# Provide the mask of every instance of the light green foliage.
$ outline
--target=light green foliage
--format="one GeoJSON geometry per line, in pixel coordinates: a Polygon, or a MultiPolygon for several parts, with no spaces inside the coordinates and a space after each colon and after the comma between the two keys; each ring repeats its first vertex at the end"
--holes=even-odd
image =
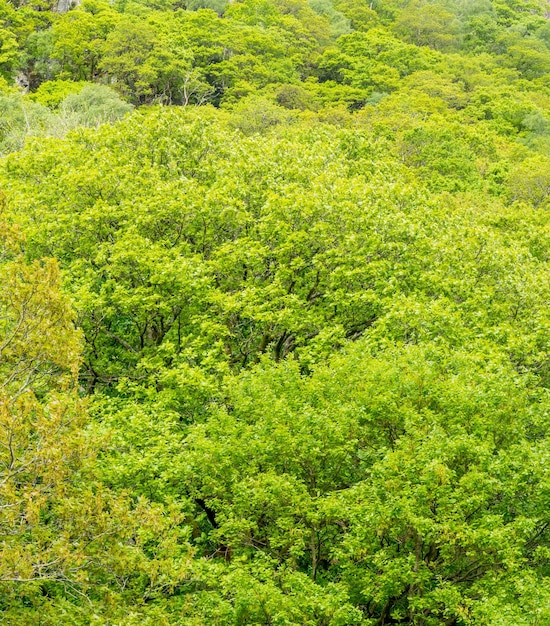
{"type": "Polygon", "coordinates": [[[528,202],[536,207],[544,206],[550,195],[550,160],[542,155],[537,155],[526,159],[513,168],[510,173],[509,185],[512,199],[528,202]]]}
{"type": "Polygon", "coordinates": [[[29,99],[51,109],[57,109],[64,99],[71,94],[79,93],[87,83],[83,82],[56,80],[43,82],[33,93],[29,94],[29,99]]]}
{"type": "Polygon", "coordinates": [[[42,134],[51,122],[51,114],[49,110],[40,104],[26,101],[17,93],[0,96],[0,145],[3,153],[23,148],[26,137],[32,134],[42,134]]]}
{"type": "Polygon", "coordinates": [[[535,0],[339,1],[255,0],[179,2],[175,0],[89,0],[61,15],[44,5],[0,5],[0,26],[7,43],[0,51],[0,188],[0,565],[0,622],[11,625],[140,626],[264,625],[294,626],[542,626],[550,623],[548,430],[550,374],[550,159],[549,8],[535,0]]]}
{"type": "Polygon", "coordinates": [[[416,128],[403,134],[400,148],[404,162],[410,166],[418,168],[420,176],[425,177],[428,186],[433,189],[453,191],[478,188],[481,182],[475,166],[475,155],[461,135],[460,129],[442,130],[435,120],[435,123],[416,128]]]}
{"type": "Polygon", "coordinates": [[[436,50],[445,50],[458,46],[458,40],[459,24],[454,15],[439,3],[428,3],[418,0],[410,3],[397,19],[394,25],[395,30],[406,40],[419,46],[428,46],[436,50]]]}
{"type": "MultiPolygon", "coordinates": [[[[369,615],[405,616],[435,624],[453,616],[461,621],[486,610],[479,591],[520,578],[525,560],[531,558],[544,523],[539,516],[547,474],[541,463],[544,411],[526,419],[531,391],[503,359],[492,352],[474,357],[458,350],[452,357],[446,350],[428,344],[423,348],[403,346],[373,352],[364,341],[327,366],[319,367],[309,379],[301,377],[296,364],[262,367],[243,377],[229,398],[231,412],[214,416],[206,426],[199,425],[189,434],[191,464],[189,478],[205,475],[206,483],[192,483],[216,514],[216,535],[235,560],[264,555],[285,563],[285,568],[302,567],[318,582],[337,581],[331,595],[339,588],[363,608],[363,623],[371,624],[369,615]],[[231,455],[244,455],[246,464],[231,455]]],[[[509,594],[502,608],[515,615],[533,600],[519,589],[509,594]]],[[[535,577],[544,575],[544,566],[531,571],[535,577]]]]}
{"type": "Polygon", "coordinates": [[[98,73],[102,47],[109,32],[114,29],[119,17],[106,3],[90,6],[91,11],[81,10],[70,11],[53,26],[54,45],[51,56],[58,66],[56,73],[56,78],[78,80],[94,80],[98,73]]]}
{"type": "Polygon", "coordinates": [[[372,6],[368,7],[365,3],[355,0],[342,0],[334,4],[342,14],[346,16],[350,23],[352,30],[357,31],[365,31],[372,27],[377,25],[378,21],[377,13],[372,8],[372,6]]]}
{"type": "Polygon", "coordinates": [[[18,59],[18,50],[17,41],[15,35],[5,28],[0,33],[0,70],[1,74],[4,78],[11,77],[14,67],[18,59]]]}
{"type": "Polygon", "coordinates": [[[68,607],[62,598],[66,589],[70,596],[88,597],[88,608],[72,605],[72,623],[85,623],[85,614],[103,611],[117,586],[121,597],[124,591],[117,583],[123,576],[126,586],[143,589],[143,578],[147,576],[152,593],[167,572],[182,578],[189,558],[185,529],[172,530],[177,511],[159,510],[142,500],[134,501],[126,495],[114,493],[97,479],[94,447],[98,444],[86,437],[86,404],[77,396],[75,383],[80,361],[82,334],[74,326],[74,313],[69,300],[60,290],[60,274],[57,262],[51,258],[28,263],[24,260],[21,234],[5,217],[5,206],[3,202],[0,229],[2,249],[0,296],[0,523],[0,604],[5,623],[24,625],[38,620],[53,623],[63,620],[68,607]],[[148,553],[152,541],[158,546],[152,559],[148,553]],[[132,570],[131,581],[125,572],[132,570]],[[56,597],[62,601],[54,608],[56,597]]]}
{"type": "Polygon", "coordinates": [[[137,102],[145,101],[147,97],[159,95],[170,105],[173,98],[180,100],[185,95],[180,93],[186,78],[191,79],[192,66],[182,42],[174,41],[167,42],[161,39],[158,29],[140,19],[131,17],[120,21],[115,28],[108,36],[102,49],[101,69],[105,71],[118,88],[128,97],[132,97],[137,102]],[[178,85],[178,77],[182,84],[178,85]]]}
{"type": "Polygon", "coordinates": [[[59,114],[67,128],[82,126],[97,126],[108,123],[112,123],[120,119],[134,107],[121,100],[115,92],[109,88],[101,85],[86,85],[77,93],[72,93],[62,100],[59,106],[59,114]]]}
{"type": "MultiPolygon", "coordinates": [[[[288,123],[292,118],[292,114],[265,98],[250,97],[240,101],[237,106],[233,108],[230,125],[248,135],[258,132],[264,132],[271,127],[280,124],[288,123]]],[[[285,108],[295,108],[291,100],[290,105],[285,108]]]]}
{"type": "MultiPolygon", "coordinates": [[[[52,80],[53,76],[59,71],[59,67],[56,61],[52,60],[52,56],[55,40],[53,29],[49,28],[31,33],[25,42],[25,46],[21,56],[20,66],[25,72],[29,82],[29,88],[35,89],[39,90],[43,85],[52,80]]],[[[80,84],[76,81],[76,85],[80,84]]]]}
{"type": "Polygon", "coordinates": [[[351,25],[349,19],[342,13],[334,8],[333,4],[325,0],[310,0],[310,6],[315,12],[327,17],[330,22],[332,36],[336,38],[351,31],[351,25]]]}
{"type": "Polygon", "coordinates": [[[112,123],[121,118],[134,107],[121,100],[115,92],[107,87],[99,85],[68,83],[59,80],[52,83],[43,83],[42,88],[34,94],[32,98],[26,98],[15,92],[0,96],[0,110],[2,114],[0,125],[0,150],[5,153],[21,149],[30,137],[55,136],[63,136],[69,131],[78,127],[94,127],[107,123],[112,123]]]}
{"type": "Polygon", "coordinates": [[[337,48],[327,50],[319,62],[320,77],[324,80],[330,80],[363,90],[366,96],[375,91],[385,93],[397,90],[401,78],[415,71],[426,69],[434,65],[437,61],[435,56],[414,46],[403,43],[384,30],[380,29],[373,29],[366,33],[358,32],[341,37],[337,43],[337,48]]]}

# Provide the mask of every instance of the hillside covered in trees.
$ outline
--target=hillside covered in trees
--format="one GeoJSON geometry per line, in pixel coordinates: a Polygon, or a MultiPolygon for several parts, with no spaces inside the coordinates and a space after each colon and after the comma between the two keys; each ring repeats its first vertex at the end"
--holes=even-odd
{"type": "Polygon", "coordinates": [[[8,626],[307,626],[550,626],[550,5],[541,0],[151,0],[85,0],[78,6],[41,0],[0,0],[0,622],[8,626]]]}

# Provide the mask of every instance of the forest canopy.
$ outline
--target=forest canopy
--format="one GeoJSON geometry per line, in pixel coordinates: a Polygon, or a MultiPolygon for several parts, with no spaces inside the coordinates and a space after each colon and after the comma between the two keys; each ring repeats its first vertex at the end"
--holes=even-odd
{"type": "Polygon", "coordinates": [[[65,2],[2,0],[0,15],[0,617],[7,626],[138,626],[261,625],[294,626],[546,626],[550,621],[550,16],[548,3],[531,0],[135,0],[65,2]]]}

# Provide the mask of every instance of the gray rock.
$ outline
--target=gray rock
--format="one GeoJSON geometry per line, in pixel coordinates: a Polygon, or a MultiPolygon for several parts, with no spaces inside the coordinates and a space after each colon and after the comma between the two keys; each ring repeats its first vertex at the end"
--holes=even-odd
{"type": "Polygon", "coordinates": [[[57,13],[63,14],[67,12],[72,8],[80,5],[82,0],[58,0],[57,4],[54,9],[57,13]]]}

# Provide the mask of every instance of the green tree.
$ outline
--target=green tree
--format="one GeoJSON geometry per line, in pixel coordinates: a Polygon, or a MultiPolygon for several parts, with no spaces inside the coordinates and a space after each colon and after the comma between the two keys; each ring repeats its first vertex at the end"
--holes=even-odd
{"type": "Polygon", "coordinates": [[[536,155],[526,159],[511,169],[509,176],[508,183],[511,200],[517,200],[531,203],[535,207],[545,206],[546,202],[550,195],[550,160],[542,155],[536,155]]]}
{"type": "Polygon", "coordinates": [[[125,495],[112,492],[97,480],[94,464],[98,442],[86,438],[85,427],[87,420],[85,403],[77,394],[76,379],[81,358],[82,334],[74,326],[74,313],[68,299],[62,292],[58,265],[52,258],[27,264],[21,256],[21,236],[3,217],[0,227],[2,246],[0,302],[0,515],[0,598],[4,619],[13,624],[24,624],[42,618],[54,622],[63,615],[65,602],[72,596],[74,623],[85,622],[91,611],[102,611],[100,602],[109,586],[126,577],[127,568],[133,569],[137,594],[147,594],[140,577],[146,576],[152,590],[166,568],[148,559],[146,547],[150,542],[149,532],[164,535],[166,564],[187,560],[186,549],[178,551],[170,530],[174,517],[141,501],[133,502],[125,495]]]}
{"type": "Polygon", "coordinates": [[[81,80],[93,80],[98,78],[99,64],[102,54],[102,46],[109,32],[113,29],[120,18],[114,10],[108,5],[99,5],[97,13],[94,6],[91,12],[84,9],[79,9],[66,13],[53,27],[53,33],[54,43],[51,57],[59,66],[59,70],[55,77],[62,79],[81,80]]]}
{"type": "Polygon", "coordinates": [[[406,40],[419,46],[428,46],[436,50],[445,50],[454,48],[458,45],[459,24],[455,16],[442,5],[434,3],[425,3],[420,1],[410,3],[401,12],[394,25],[395,31],[406,40]]]}

